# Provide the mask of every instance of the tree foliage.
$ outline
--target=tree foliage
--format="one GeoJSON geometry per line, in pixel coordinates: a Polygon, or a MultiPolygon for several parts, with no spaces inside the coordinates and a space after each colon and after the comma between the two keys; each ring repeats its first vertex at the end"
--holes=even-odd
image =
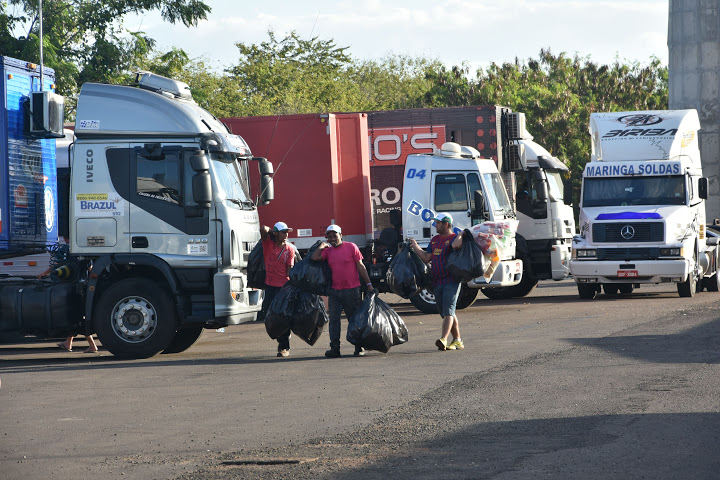
{"type": "MultiPolygon", "coordinates": [[[[110,81],[125,73],[152,51],[155,42],[140,32],[127,32],[122,25],[122,19],[129,14],[141,14],[160,10],[163,19],[171,23],[181,23],[186,26],[194,26],[210,12],[210,7],[200,0],[46,0],[43,4],[43,43],[44,63],[56,71],[56,92],[69,96],[75,94],[81,84],[87,81],[110,81]]],[[[10,0],[0,4],[0,50],[6,55],[39,64],[39,13],[37,0],[10,0]]]]}

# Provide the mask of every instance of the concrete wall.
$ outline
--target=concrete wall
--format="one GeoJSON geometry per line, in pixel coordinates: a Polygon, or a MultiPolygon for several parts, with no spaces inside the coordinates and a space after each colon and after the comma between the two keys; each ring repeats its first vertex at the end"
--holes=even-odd
{"type": "Polygon", "coordinates": [[[715,218],[720,218],[720,5],[718,0],[669,0],[669,10],[668,46],[669,50],[669,109],[681,109],[696,108],[699,114],[702,129],[699,136],[704,175],[709,178],[710,188],[706,211],[708,222],[715,218]]]}

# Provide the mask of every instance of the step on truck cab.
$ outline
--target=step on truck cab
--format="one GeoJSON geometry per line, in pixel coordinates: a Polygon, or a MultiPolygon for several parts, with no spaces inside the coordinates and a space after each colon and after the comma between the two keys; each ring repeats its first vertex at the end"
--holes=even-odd
{"type": "Polygon", "coordinates": [[[718,290],[718,255],[717,238],[708,238],[706,234],[705,202],[709,183],[702,173],[698,141],[699,119],[696,110],[673,110],[600,113],[591,114],[589,127],[592,140],[591,158],[584,169],[579,217],[580,233],[574,238],[570,268],[581,298],[592,299],[602,290],[609,295],[630,293],[642,284],[676,283],[679,296],[693,296],[698,289],[718,290]]]}
{"type": "Polygon", "coordinates": [[[257,207],[250,193],[249,174],[250,162],[258,164],[262,180],[260,204],[272,200],[272,166],[267,160],[253,157],[244,139],[229,132],[225,125],[195,103],[186,84],[142,71],[132,86],[84,83],[79,96],[75,127],[76,141],[70,146],[70,170],[67,202],[69,231],[68,248],[47,280],[9,280],[0,286],[0,327],[32,333],[97,334],[103,345],[114,355],[137,358],[183,351],[197,341],[204,328],[216,328],[254,320],[261,304],[260,292],[246,287],[247,256],[260,237],[257,207]],[[47,309],[31,308],[44,304],[50,305],[47,309]]]}
{"type": "MultiPolygon", "coordinates": [[[[454,222],[453,228],[455,233],[487,221],[496,222],[516,219],[503,182],[493,160],[480,158],[479,152],[472,148],[447,141],[437,154],[409,155],[406,162],[403,189],[402,225],[404,238],[414,238],[422,248],[426,248],[436,233],[433,218],[437,212],[446,212],[452,215],[454,222]]],[[[513,237],[500,260],[500,264],[490,279],[479,277],[463,285],[458,300],[458,308],[464,308],[473,303],[480,288],[510,287],[520,284],[523,272],[523,261],[516,258],[516,245],[513,237]]],[[[427,313],[435,313],[437,309],[432,292],[423,291],[411,298],[411,302],[420,310],[427,313]]]]}

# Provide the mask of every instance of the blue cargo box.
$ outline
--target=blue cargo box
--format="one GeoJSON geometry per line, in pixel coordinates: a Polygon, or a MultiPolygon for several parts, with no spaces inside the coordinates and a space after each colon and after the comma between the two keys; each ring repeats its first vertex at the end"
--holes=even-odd
{"type": "MultiPolygon", "coordinates": [[[[28,99],[31,92],[40,90],[40,67],[21,60],[0,56],[0,69],[2,73],[0,115],[0,257],[15,252],[19,254],[42,250],[45,246],[55,244],[58,239],[58,208],[55,139],[44,139],[28,136],[25,132],[28,99]]],[[[43,68],[43,90],[52,91],[55,78],[53,69],[43,68]]]]}

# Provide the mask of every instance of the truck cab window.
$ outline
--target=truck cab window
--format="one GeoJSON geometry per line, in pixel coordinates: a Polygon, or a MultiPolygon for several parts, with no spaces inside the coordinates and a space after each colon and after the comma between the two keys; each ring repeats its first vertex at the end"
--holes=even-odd
{"type": "Polygon", "coordinates": [[[167,152],[163,160],[151,160],[139,155],[137,157],[137,178],[136,183],[137,195],[144,197],[179,205],[183,203],[182,192],[182,186],[180,170],[181,165],[179,153],[174,152],[167,152]]]}
{"type": "Polygon", "coordinates": [[[473,192],[477,190],[482,190],[482,189],[478,175],[475,173],[471,173],[467,175],[467,180],[469,193],[469,197],[471,206],[471,211],[475,211],[475,204],[473,192]]]}
{"type": "Polygon", "coordinates": [[[436,176],[435,183],[434,208],[438,211],[456,211],[468,209],[467,188],[464,175],[459,173],[457,174],[444,174],[436,176]]]}
{"type": "MultiPolygon", "coordinates": [[[[516,173],[517,187],[515,202],[517,211],[534,219],[540,219],[547,218],[547,202],[539,199],[538,190],[540,180],[535,177],[530,170],[516,173]]],[[[549,186],[548,190],[552,199],[557,194],[561,197],[563,192],[557,193],[558,188],[553,189],[552,186],[555,182],[548,180],[549,186]]]]}

